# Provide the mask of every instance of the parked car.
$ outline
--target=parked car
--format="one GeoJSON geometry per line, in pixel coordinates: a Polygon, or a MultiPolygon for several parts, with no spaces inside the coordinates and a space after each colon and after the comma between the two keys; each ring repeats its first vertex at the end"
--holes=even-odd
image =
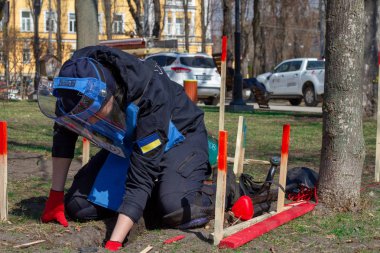
{"type": "Polygon", "coordinates": [[[277,65],[272,72],[265,73],[257,76],[257,80],[265,85],[266,90],[269,94],[269,99],[287,99],[293,105],[299,105],[303,98],[306,106],[316,106],[321,101],[324,91],[325,61],[314,58],[299,58],[293,59],[286,60],[277,65]]]}
{"type": "Polygon", "coordinates": [[[198,99],[208,105],[216,105],[219,101],[221,77],[217,70],[216,66],[212,57],[202,53],[188,54],[190,53],[156,53],[145,58],[147,59],[154,60],[166,73],[170,79],[179,84],[183,85],[184,80],[198,80],[198,99]]]}

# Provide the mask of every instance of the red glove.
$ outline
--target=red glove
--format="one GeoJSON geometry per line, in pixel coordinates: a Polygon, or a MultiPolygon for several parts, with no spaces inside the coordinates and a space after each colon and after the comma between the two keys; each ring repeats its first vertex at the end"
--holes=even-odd
{"type": "Polygon", "coordinates": [[[67,227],[68,223],[64,214],[64,192],[62,191],[55,191],[51,189],[50,192],[49,197],[47,201],[41,218],[42,222],[46,223],[52,221],[56,220],[59,223],[65,227],[67,227]]]}
{"type": "Polygon", "coordinates": [[[123,244],[117,241],[113,241],[109,240],[109,242],[108,240],[105,246],[105,249],[108,249],[110,251],[119,251],[117,250],[121,249],[122,245],[123,244]]]}

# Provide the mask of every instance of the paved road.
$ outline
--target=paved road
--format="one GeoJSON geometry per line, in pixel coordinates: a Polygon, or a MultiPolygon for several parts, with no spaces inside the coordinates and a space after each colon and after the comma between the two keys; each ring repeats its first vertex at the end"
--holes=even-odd
{"type": "MultiPolygon", "coordinates": [[[[271,103],[270,101],[269,105],[269,109],[264,109],[262,110],[278,111],[282,111],[301,112],[308,112],[321,114],[322,113],[322,109],[321,105],[320,105],[316,107],[310,107],[302,105],[302,104],[298,106],[293,106],[289,105],[286,103],[271,103]]],[[[260,109],[257,103],[253,103],[254,108],[256,109],[260,109]]]]}
{"type": "MultiPolygon", "coordinates": [[[[322,112],[322,103],[319,103],[318,106],[314,107],[310,107],[306,106],[302,103],[298,106],[291,106],[289,102],[287,101],[277,100],[269,102],[269,108],[259,108],[259,105],[256,103],[246,103],[249,105],[253,105],[255,109],[260,110],[279,111],[300,112],[308,112],[312,113],[321,114],[322,112]]],[[[226,98],[226,105],[227,105],[232,101],[228,98],[226,98]]]]}

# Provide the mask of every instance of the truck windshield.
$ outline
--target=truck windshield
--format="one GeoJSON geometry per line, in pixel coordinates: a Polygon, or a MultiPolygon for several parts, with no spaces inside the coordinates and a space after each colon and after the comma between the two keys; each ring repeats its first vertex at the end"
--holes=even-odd
{"type": "Polygon", "coordinates": [[[306,69],[309,70],[324,69],[325,67],[325,61],[308,61],[306,69]]]}

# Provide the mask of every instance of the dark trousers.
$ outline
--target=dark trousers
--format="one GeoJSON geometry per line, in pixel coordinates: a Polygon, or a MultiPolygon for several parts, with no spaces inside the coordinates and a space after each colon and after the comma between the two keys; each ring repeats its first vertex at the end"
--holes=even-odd
{"type": "MultiPolygon", "coordinates": [[[[211,170],[208,161],[208,153],[207,134],[205,130],[187,134],[185,141],[174,147],[164,154],[163,158],[160,163],[163,172],[157,179],[156,183],[146,209],[147,213],[153,210],[153,213],[162,217],[168,217],[165,221],[168,225],[173,226],[180,224],[205,215],[202,208],[192,208],[192,206],[209,207],[212,203],[211,197],[215,189],[204,186],[203,181],[209,177],[211,170]]],[[[114,211],[99,206],[88,201],[87,199],[97,175],[105,161],[109,153],[105,150],[101,150],[75,175],[73,183],[65,197],[65,203],[66,211],[69,217],[76,220],[81,220],[104,219],[116,214],[114,211]]]]}

